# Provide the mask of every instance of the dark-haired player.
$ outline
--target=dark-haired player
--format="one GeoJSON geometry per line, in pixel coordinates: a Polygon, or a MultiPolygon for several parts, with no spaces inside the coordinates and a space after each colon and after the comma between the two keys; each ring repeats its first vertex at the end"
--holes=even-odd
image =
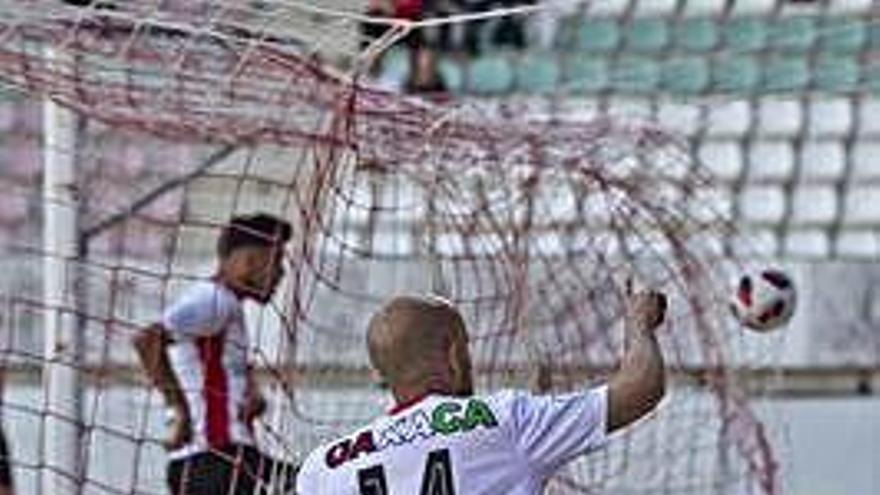
{"type": "Polygon", "coordinates": [[[162,394],[169,411],[170,434],[165,443],[170,460],[167,470],[167,482],[173,495],[225,494],[248,495],[263,492],[263,482],[279,472],[292,479],[292,473],[256,449],[252,421],[265,410],[266,403],[258,388],[248,362],[248,336],[243,315],[243,301],[249,299],[263,305],[270,300],[283,275],[282,260],[283,246],[291,238],[292,228],[286,221],[266,214],[233,217],[222,231],[217,243],[218,266],[213,277],[190,287],[165,311],[161,321],[145,328],[134,339],[134,345],[144,370],[153,384],[162,394]]]}

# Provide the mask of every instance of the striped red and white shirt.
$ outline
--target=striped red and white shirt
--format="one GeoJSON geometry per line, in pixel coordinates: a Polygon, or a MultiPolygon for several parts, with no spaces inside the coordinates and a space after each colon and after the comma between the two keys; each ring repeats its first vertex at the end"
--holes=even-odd
{"type": "Polygon", "coordinates": [[[170,453],[169,458],[175,459],[233,444],[254,445],[253,431],[239,416],[245,401],[248,384],[248,337],[244,321],[242,302],[230,289],[214,281],[205,281],[193,285],[163,314],[162,324],[172,341],[168,347],[169,361],[186,398],[192,423],[193,437],[190,443],[170,453]]]}

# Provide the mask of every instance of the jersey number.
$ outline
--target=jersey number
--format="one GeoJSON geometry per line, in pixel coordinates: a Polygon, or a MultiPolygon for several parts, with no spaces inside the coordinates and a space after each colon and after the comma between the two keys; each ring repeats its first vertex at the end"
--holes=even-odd
{"type": "MultiPolygon", "coordinates": [[[[448,448],[430,452],[425,466],[421,487],[420,495],[455,495],[451,462],[448,448]]],[[[380,464],[358,471],[358,482],[361,495],[389,495],[384,470],[380,464]]]]}

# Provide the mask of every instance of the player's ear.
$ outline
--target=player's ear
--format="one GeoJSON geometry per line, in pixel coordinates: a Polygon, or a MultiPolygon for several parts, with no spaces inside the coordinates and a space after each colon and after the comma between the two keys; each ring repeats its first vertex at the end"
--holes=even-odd
{"type": "Polygon", "coordinates": [[[454,377],[457,371],[456,354],[456,350],[455,339],[450,336],[446,343],[446,346],[444,350],[445,354],[446,364],[447,370],[449,371],[450,377],[454,377]]]}
{"type": "Polygon", "coordinates": [[[469,395],[473,392],[472,373],[470,356],[468,348],[468,340],[465,333],[460,332],[452,339],[449,355],[449,367],[453,388],[452,392],[456,395],[469,395]]]}
{"type": "Polygon", "coordinates": [[[466,370],[461,370],[463,358],[462,353],[467,352],[466,347],[466,343],[463,338],[459,333],[454,331],[449,341],[449,346],[447,352],[447,357],[449,361],[450,368],[456,373],[461,373],[466,370]]]}

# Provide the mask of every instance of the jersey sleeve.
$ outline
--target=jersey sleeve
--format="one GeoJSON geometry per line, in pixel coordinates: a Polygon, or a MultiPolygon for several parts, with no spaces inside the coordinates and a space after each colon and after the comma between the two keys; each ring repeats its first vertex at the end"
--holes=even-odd
{"type": "Polygon", "coordinates": [[[170,307],[164,312],[161,323],[172,339],[203,337],[216,334],[222,329],[235,310],[234,301],[230,301],[230,296],[216,286],[212,284],[196,286],[184,294],[170,307]]]}
{"type": "Polygon", "coordinates": [[[297,474],[294,495],[314,495],[319,493],[316,479],[317,477],[313,466],[312,457],[314,456],[309,456],[302,466],[297,474]]]}
{"type": "Polygon", "coordinates": [[[606,439],[607,394],[607,386],[603,385],[586,391],[555,396],[538,396],[523,392],[512,396],[510,410],[514,441],[529,464],[541,472],[547,473],[555,470],[578,455],[591,451],[603,445],[606,439]]]}

